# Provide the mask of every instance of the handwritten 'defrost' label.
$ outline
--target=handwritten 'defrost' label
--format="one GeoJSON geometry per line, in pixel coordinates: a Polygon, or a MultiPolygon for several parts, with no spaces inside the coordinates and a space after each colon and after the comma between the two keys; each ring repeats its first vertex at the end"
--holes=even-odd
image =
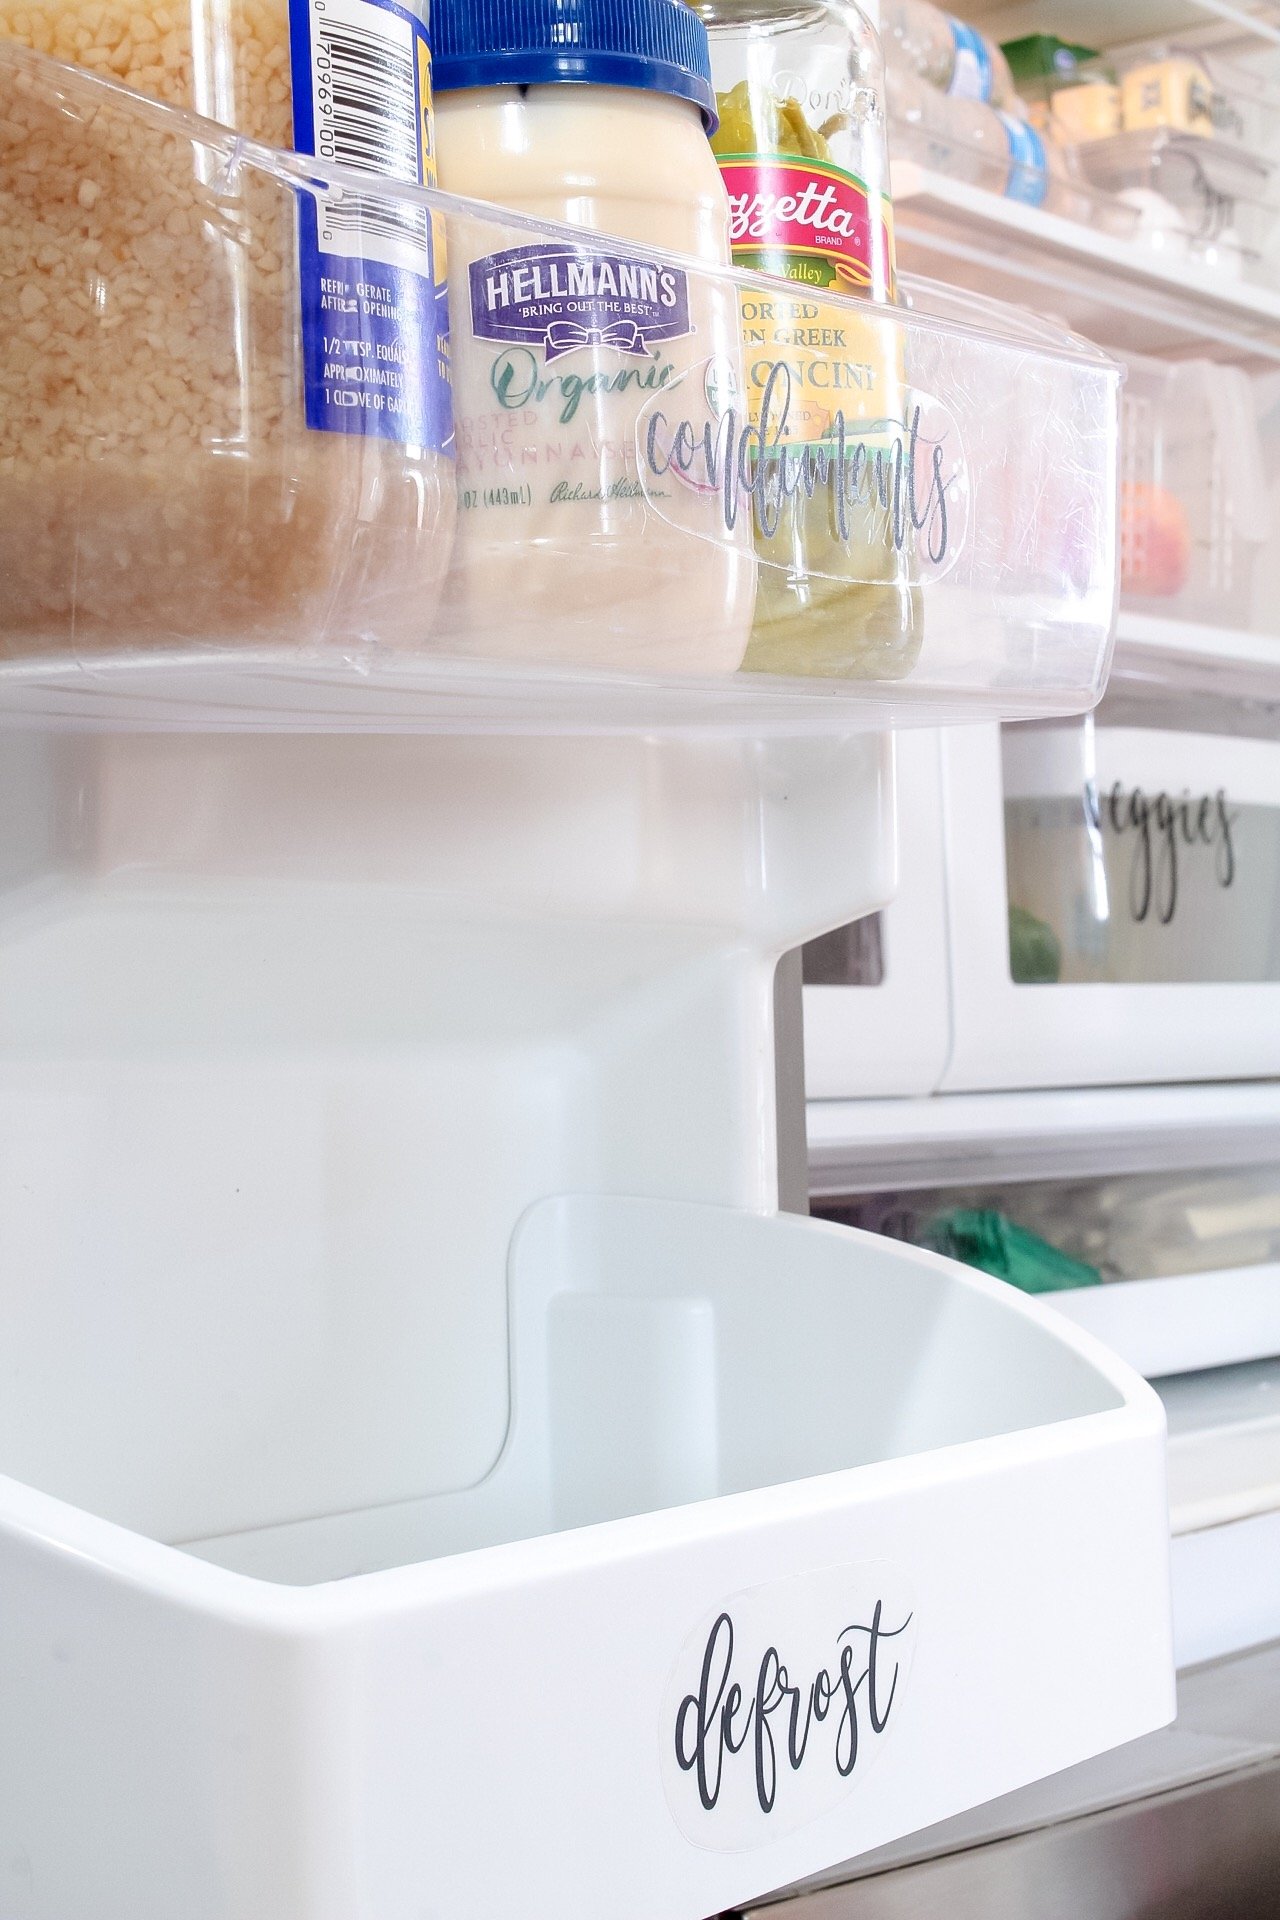
{"type": "Polygon", "coordinates": [[[662,1712],[662,1772],[669,1808],[686,1839],[706,1848],[737,1851],[763,1845],[832,1811],[866,1774],[903,1711],[914,1641],[914,1618],[898,1571],[884,1562],[794,1577],[737,1594],[704,1619],[687,1639],[669,1681],[662,1712]]]}
{"type": "Polygon", "coordinates": [[[685,336],[691,331],[687,279],[683,272],[663,262],[616,256],[586,248],[549,244],[503,251],[474,261],[468,268],[472,330],[477,338],[538,348],[547,362],[580,350],[605,348],[645,358],[654,344],[685,336]]]}

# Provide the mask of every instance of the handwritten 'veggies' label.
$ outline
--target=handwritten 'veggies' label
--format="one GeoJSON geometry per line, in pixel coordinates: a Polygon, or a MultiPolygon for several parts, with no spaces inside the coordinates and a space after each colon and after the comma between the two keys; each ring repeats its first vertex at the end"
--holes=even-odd
{"type": "Polygon", "coordinates": [[[661,1765],[667,1802],[684,1837],[706,1848],[741,1850],[768,1842],[831,1811],[866,1773],[902,1712],[914,1641],[915,1619],[898,1571],[884,1562],[801,1575],[736,1594],[704,1619],[690,1634],[672,1672],[663,1704],[661,1765]]]}
{"type": "Polygon", "coordinates": [[[1132,833],[1134,849],[1129,872],[1128,906],[1132,920],[1139,925],[1153,919],[1163,927],[1173,924],[1179,903],[1180,863],[1203,849],[1212,852],[1214,877],[1221,890],[1231,889],[1237,876],[1234,834],[1239,818],[1223,789],[1194,798],[1188,790],[1176,797],[1162,791],[1150,796],[1117,780],[1104,797],[1092,783],[1085,791],[1086,816],[1093,831],[1104,830],[1120,841],[1132,833]]]}

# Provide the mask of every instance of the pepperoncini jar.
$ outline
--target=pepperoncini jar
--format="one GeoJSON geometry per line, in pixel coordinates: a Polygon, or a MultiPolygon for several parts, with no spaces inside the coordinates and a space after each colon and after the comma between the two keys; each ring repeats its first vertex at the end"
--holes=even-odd
{"type": "Polygon", "coordinates": [[[783,503],[776,526],[756,529],[760,570],[754,628],[745,666],[758,671],[883,678],[908,674],[919,652],[921,612],[901,517],[865,497],[864,476],[900,466],[906,402],[899,329],[850,312],[845,295],[884,305],[895,300],[893,236],[886,135],[883,61],[878,37],[866,17],[847,0],[702,0],[698,10],[707,24],[720,123],[712,141],[729,196],[734,263],[791,281],[792,289],[742,300],[748,401],[755,424],[795,447],[815,481],[783,503]]]}

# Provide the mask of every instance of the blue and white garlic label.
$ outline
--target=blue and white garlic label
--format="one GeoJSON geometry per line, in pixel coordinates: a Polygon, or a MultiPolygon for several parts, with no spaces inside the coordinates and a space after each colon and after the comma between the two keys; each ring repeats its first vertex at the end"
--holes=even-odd
{"type": "MultiPolygon", "coordinates": [[[[313,429],[386,438],[421,450],[452,453],[453,429],[449,365],[449,328],[443,226],[427,209],[379,193],[336,189],[299,195],[299,254],[305,422],[313,429]]],[[[430,46],[422,20],[394,0],[289,0],[295,147],[353,172],[374,174],[410,185],[434,184],[430,46]]]]}

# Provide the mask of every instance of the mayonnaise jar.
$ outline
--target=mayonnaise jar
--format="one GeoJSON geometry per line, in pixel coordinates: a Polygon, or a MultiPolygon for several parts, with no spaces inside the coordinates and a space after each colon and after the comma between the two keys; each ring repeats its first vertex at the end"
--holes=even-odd
{"type": "Polygon", "coordinates": [[[742,388],[737,290],[715,273],[731,261],[727,197],[706,135],[715,116],[705,28],[680,0],[436,0],[437,157],[443,190],[620,240],[575,241],[516,222],[450,214],[448,240],[460,527],[436,645],[455,654],[613,670],[693,675],[733,672],[741,661],[751,626],[756,580],[749,501],[736,513],[716,474],[670,459],[674,435],[714,448],[725,398],[742,388]],[[707,262],[707,274],[671,254],[707,262]]]}

